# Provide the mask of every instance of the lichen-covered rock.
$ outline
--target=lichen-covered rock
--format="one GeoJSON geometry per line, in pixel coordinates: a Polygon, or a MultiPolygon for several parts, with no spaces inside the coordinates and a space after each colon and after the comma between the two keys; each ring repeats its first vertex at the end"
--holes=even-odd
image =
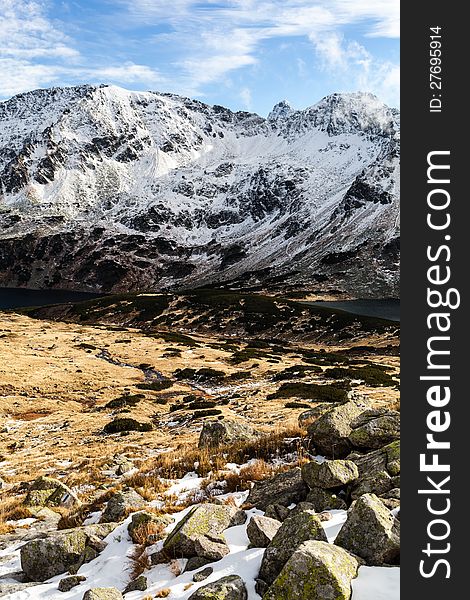
{"type": "Polygon", "coordinates": [[[83,596],[82,600],[124,600],[121,592],[117,589],[113,587],[114,588],[93,588],[87,591],[83,596]]]}
{"type": "Polygon", "coordinates": [[[293,503],[297,504],[305,499],[308,492],[308,488],[302,478],[300,468],[295,468],[285,472],[280,473],[269,479],[255,483],[247,499],[247,503],[252,505],[261,510],[265,510],[270,504],[279,504],[284,506],[288,506],[293,503]]]}
{"type": "Polygon", "coordinates": [[[352,445],[349,439],[352,429],[352,423],[360,414],[369,408],[370,401],[361,397],[358,397],[338,406],[333,407],[322,415],[313,423],[308,428],[308,432],[314,445],[320,453],[331,458],[340,458],[344,457],[351,451],[352,445]]]}
{"type": "Polygon", "coordinates": [[[196,543],[199,537],[204,536],[208,536],[214,538],[219,538],[223,531],[231,526],[243,524],[247,518],[245,512],[232,506],[211,504],[203,504],[192,509],[178,524],[173,531],[169,534],[164,543],[164,550],[175,553],[175,556],[189,558],[194,556],[198,556],[198,549],[200,545],[200,539],[197,545],[196,543]]]}
{"type": "Polygon", "coordinates": [[[317,487],[324,489],[334,489],[345,485],[357,479],[359,475],[358,468],[354,462],[347,460],[328,460],[321,463],[313,461],[302,466],[302,479],[306,482],[310,489],[317,487]]]}
{"type": "Polygon", "coordinates": [[[134,543],[141,543],[141,533],[147,527],[149,532],[156,531],[151,535],[156,535],[157,530],[161,530],[160,540],[164,537],[164,528],[173,522],[173,518],[169,515],[156,515],[156,514],[144,511],[139,511],[141,512],[134,513],[128,526],[128,532],[131,538],[134,543]]]}
{"type": "Polygon", "coordinates": [[[198,589],[190,596],[188,600],[247,600],[248,596],[246,586],[243,580],[238,575],[233,575],[224,577],[215,582],[206,585],[198,589]]]}
{"type": "Polygon", "coordinates": [[[320,520],[317,516],[307,512],[301,512],[285,520],[271,542],[268,546],[264,554],[259,573],[259,578],[269,585],[272,584],[296,549],[305,541],[309,540],[328,541],[320,520]]]}
{"type": "Polygon", "coordinates": [[[66,572],[72,567],[78,564],[83,564],[88,537],[86,533],[80,529],[72,529],[53,533],[45,538],[32,540],[21,547],[20,553],[22,569],[29,579],[33,581],[44,581],[55,576],[66,572]]]}
{"type": "Polygon", "coordinates": [[[36,479],[30,486],[26,497],[24,503],[29,506],[60,506],[69,507],[80,503],[78,498],[71,489],[60,481],[54,478],[42,476],[36,479]]]}
{"type": "Polygon", "coordinates": [[[343,510],[347,509],[347,504],[343,498],[330,491],[325,490],[321,488],[312,488],[306,498],[307,502],[313,505],[314,509],[317,513],[328,510],[343,510]]]}
{"type": "Polygon", "coordinates": [[[363,495],[372,493],[380,496],[392,489],[394,485],[391,476],[385,471],[378,471],[376,472],[365,476],[354,482],[351,491],[351,498],[355,500],[363,495]]]}
{"type": "Polygon", "coordinates": [[[353,446],[362,449],[378,449],[400,438],[400,414],[395,411],[390,411],[383,409],[367,410],[352,422],[352,430],[349,436],[349,440],[353,446]]]}
{"type": "Polygon", "coordinates": [[[320,541],[306,541],[296,549],[283,568],[279,575],[263,597],[263,600],[349,600],[351,596],[351,580],[357,576],[359,564],[356,558],[344,550],[333,545],[320,541]]]}
{"type": "Polygon", "coordinates": [[[365,494],[353,503],[349,511],[347,520],[340,531],[334,543],[362,558],[370,565],[398,564],[400,551],[400,527],[399,522],[384,505],[375,494],[365,494]]]}
{"type": "Polygon", "coordinates": [[[359,454],[355,453],[350,455],[348,459],[353,461],[357,465],[359,472],[359,477],[368,476],[378,471],[385,471],[392,477],[400,475],[400,441],[397,440],[377,450],[364,454],[359,454]]]}
{"type": "Polygon", "coordinates": [[[147,576],[141,575],[129,583],[124,590],[123,594],[126,594],[135,591],[143,591],[147,590],[148,585],[147,576]]]}
{"type": "Polygon", "coordinates": [[[285,506],[278,504],[271,504],[266,507],[265,513],[264,517],[265,516],[278,521],[282,522],[290,516],[290,510],[285,506]]]}
{"type": "Polygon", "coordinates": [[[33,581],[44,581],[49,578],[69,571],[71,575],[75,574],[84,563],[93,560],[108,545],[103,541],[116,527],[118,523],[109,523],[105,524],[97,524],[66,530],[49,532],[45,536],[31,540],[21,547],[20,553],[22,569],[29,579],[33,581]]]}
{"type": "Polygon", "coordinates": [[[246,422],[237,421],[232,419],[225,419],[214,421],[206,421],[203,426],[198,443],[199,448],[215,447],[239,441],[249,441],[257,438],[261,434],[252,426],[246,422]]]}
{"type": "Polygon", "coordinates": [[[117,522],[126,517],[129,511],[134,510],[136,511],[146,506],[146,502],[143,497],[131,488],[121,492],[117,492],[109,499],[105,510],[101,518],[101,523],[113,522],[117,522]]]}
{"type": "Polygon", "coordinates": [[[281,522],[264,516],[255,515],[250,520],[247,527],[247,534],[250,541],[251,547],[258,548],[264,548],[268,546],[281,526],[281,522]]]}
{"type": "Polygon", "coordinates": [[[62,592],[67,592],[79,585],[83,582],[86,581],[86,577],[82,576],[75,575],[67,577],[60,580],[58,586],[58,590],[62,592]]]}

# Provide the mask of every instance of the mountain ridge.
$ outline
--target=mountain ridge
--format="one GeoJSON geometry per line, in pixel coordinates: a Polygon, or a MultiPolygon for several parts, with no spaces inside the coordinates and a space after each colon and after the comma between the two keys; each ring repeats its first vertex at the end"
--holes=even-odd
{"type": "Polygon", "coordinates": [[[399,113],[366,93],[332,94],[306,110],[294,110],[281,101],[267,118],[169,94],[132,92],[113,86],[84,86],[31,91],[0,103],[0,285],[104,291],[180,289],[222,284],[243,288],[283,286],[286,290],[339,290],[351,295],[366,297],[398,296],[399,226],[399,113]]]}

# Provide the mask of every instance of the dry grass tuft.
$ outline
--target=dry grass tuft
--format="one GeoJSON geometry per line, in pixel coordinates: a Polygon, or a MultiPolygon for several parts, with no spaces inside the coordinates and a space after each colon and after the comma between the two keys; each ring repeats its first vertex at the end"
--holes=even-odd
{"type": "Polygon", "coordinates": [[[299,441],[303,446],[305,433],[297,425],[286,429],[281,429],[273,433],[261,436],[251,441],[244,441],[220,447],[215,450],[206,448],[200,449],[188,445],[182,446],[173,451],[160,455],[153,461],[152,469],[162,477],[168,479],[180,479],[189,472],[196,470],[199,476],[204,477],[210,472],[215,472],[222,469],[227,462],[242,464],[251,459],[269,460],[282,455],[288,448],[295,449],[299,441]]]}
{"type": "Polygon", "coordinates": [[[129,556],[129,569],[131,581],[135,580],[138,577],[143,574],[146,570],[151,568],[151,564],[149,555],[147,553],[145,546],[135,546],[129,556]]]}
{"type": "Polygon", "coordinates": [[[171,592],[172,591],[168,588],[165,588],[156,593],[155,598],[165,598],[169,596],[171,592]]]}
{"type": "Polygon", "coordinates": [[[132,535],[134,541],[138,546],[147,547],[156,541],[149,541],[149,537],[152,536],[156,539],[163,539],[165,536],[165,526],[160,523],[147,522],[149,523],[144,523],[137,528],[133,530],[132,535]]]}

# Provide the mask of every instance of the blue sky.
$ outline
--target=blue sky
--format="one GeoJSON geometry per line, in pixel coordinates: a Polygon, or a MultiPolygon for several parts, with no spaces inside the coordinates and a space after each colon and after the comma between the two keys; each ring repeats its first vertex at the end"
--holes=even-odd
{"type": "Polygon", "coordinates": [[[167,91],[194,97],[211,104],[221,104],[237,110],[250,110],[265,115],[276,102],[287,98],[296,109],[310,106],[327,94],[337,91],[371,91],[393,107],[399,105],[399,0],[42,0],[0,0],[0,99],[35,88],[82,83],[112,83],[129,89],[167,91]]]}

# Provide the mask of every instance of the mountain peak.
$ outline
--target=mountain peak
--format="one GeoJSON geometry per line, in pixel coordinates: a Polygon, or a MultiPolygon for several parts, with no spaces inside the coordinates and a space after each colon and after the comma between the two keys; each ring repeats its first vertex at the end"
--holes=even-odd
{"type": "Polygon", "coordinates": [[[294,110],[291,106],[288,100],[282,100],[274,106],[272,110],[268,116],[268,120],[272,122],[282,119],[284,119],[294,112],[294,110]]]}

